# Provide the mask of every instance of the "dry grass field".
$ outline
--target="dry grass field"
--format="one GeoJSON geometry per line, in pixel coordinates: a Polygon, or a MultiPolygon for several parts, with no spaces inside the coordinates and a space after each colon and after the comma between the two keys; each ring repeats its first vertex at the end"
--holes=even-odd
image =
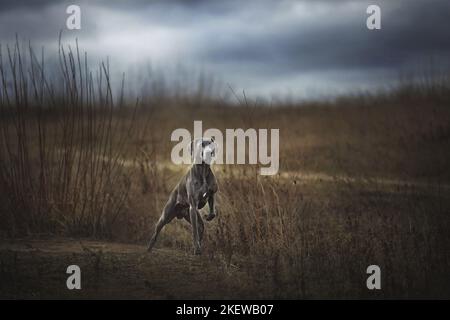
{"type": "Polygon", "coordinates": [[[18,47],[2,52],[0,67],[0,102],[1,108],[0,159],[0,297],[7,298],[390,298],[450,298],[450,106],[450,83],[447,78],[399,86],[390,91],[341,97],[329,101],[265,104],[247,98],[244,104],[209,98],[200,94],[188,96],[150,96],[134,101],[111,89],[108,64],[92,72],[78,51],[61,51],[59,82],[52,81],[33,51],[21,52],[18,47]],[[254,165],[215,165],[213,169],[218,179],[218,217],[207,225],[202,257],[193,256],[190,225],[184,220],[174,221],[164,229],[152,254],[145,253],[145,246],[170,192],[188,168],[170,163],[170,133],[178,127],[193,130],[193,120],[203,120],[203,128],[280,128],[280,170],[276,176],[261,176],[254,165]],[[81,293],[69,292],[65,287],[65,267],[76,262],[85,270],[81,293]],[[382,290],[369,291],[366,286],[366,267],[374,263],[382,269],[382,290]]]}

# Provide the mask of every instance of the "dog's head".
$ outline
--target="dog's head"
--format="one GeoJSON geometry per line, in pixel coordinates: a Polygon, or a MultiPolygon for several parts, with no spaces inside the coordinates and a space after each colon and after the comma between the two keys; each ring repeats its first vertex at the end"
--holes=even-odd
{"type": "Polygon", "coordinates": [[[216,155],[216,151],[217,145],[214,141],[214,138],[201,138],[195,140],[191,142],[190,147],[191,155],[192,159],[195,164],[201,164],[205,163],[210,165],[214,159],[216,155]]]}

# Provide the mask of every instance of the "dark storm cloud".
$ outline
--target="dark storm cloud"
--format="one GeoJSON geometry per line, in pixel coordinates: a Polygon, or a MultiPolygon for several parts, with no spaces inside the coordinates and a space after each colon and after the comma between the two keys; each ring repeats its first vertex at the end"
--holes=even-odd
{"type": "Polygon", "coordinates": [[[266,0],[242,1],[182,0],[170,1],[156,0],[152,1],[136,0],[129,1],[111,0],[72,1],[44,0],[1,0],[0,5],[0,42],[12,40],[16,32],[24,39],[39,45],[55,46],[59,31],[64,28],[66,16],[65,9],[70,4],[79,4],[82,9],[82,31],[64,31],[64,39],[70,40],[77,37],[83,47],[93,56],[103,57],[107,55],[122,68],[147,61],[173,65],[179,62],[200,67],[219,75],[226,81],[234,83],[243,88],[250,88],[259,93],[267,91],[281,91],[289,86],[294,92],[298,87],[310,85],[327,89],[352,88],[356,84],[361,86],[383,84],[386,79],[393,80],[393,76],[400,70],[413,69],[422,62],[434,57],[445,61],[450,55],[450,0],[371,0],[272,1],[266,0]],[[366,9],[369,4],[378,4],[382,11],[382,30],[370,31],[366,28],[366,9]]]}
{"type": "Polygon", "coordinates": [[[30,9],[37,8],[41,8],[56,2],[56,0],[7,0],[4,0],[0,1],[0,11],[4,11],[13,9],[24,8],[30,9]]]}
{"type": "MultiPolygon", "coordinates": [[[[349,19],[339,19],[339,17],[328,17],[328,12],[324,13],[314,25],[308,25],[308,29],[296,28],[295,24],[283,29],[268,30],[254,35],[241,35],[244,41],[225,41],[213,47],[209,52],[208,58],[212,61],[221,61],[231,63],[235,61],[257,65],[261,68],[272,70],[276,69],[280,72],[310,71],[316,69],[387,68],[397,68],[421,59],[426,59],[434,56],[445,57],[450,54],[450,1],[398,1],[402,6],[391,6],[386,2],[382,2],[382,30],[376,31],[369,31],[365,26],[366,15],[355,16],[349,19]]],[[[364,2],[359,2],[358,7],[359,12],[364,12],[368,5],[364,2]]]]}

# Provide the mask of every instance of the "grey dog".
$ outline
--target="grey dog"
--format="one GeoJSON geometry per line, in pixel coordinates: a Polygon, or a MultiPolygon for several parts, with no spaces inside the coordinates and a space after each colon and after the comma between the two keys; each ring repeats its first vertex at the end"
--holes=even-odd
{"type": "Polygon", "coordinates": [[[209,209],[209,214],[204,216],[207,221],[211,221],[216,215],[214,201],[214,196],[218,189],[217,181],[211,169],[210,165],[212,160],[215,156],[216,145],[213,138],[202,138],[191,142],[191,157],[195,162],[188,172],[180,181],[170,194],[169,199],[164,208],[161,216],[156,224],[154,233],[148,245],[148,251],[151,251],[162,228],[176,217],[179,219],[183,218],[192,224],[192,228],[193,238],[194,254],[201,254],[201,244],[204,232],[204,224],[198,210],[204,207],[208,201],[209,209]]]}

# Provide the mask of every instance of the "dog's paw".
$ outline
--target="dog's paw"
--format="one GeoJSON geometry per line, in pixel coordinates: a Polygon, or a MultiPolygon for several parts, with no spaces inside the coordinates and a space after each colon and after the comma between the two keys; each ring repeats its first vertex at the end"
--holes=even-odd
{"type": "Polygon", "coordinates": [[[214,219],[216,215],[215,213],[210,213],[206,215],[203,217],[207,220],[205,221],[210,221],[214,219]]]}

